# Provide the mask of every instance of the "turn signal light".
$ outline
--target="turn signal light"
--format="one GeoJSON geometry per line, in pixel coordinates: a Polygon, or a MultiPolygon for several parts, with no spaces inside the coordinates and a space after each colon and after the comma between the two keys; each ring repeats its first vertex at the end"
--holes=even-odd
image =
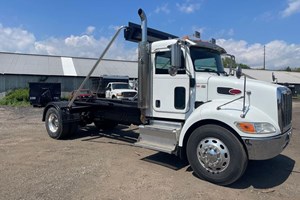
{"type": "Polygon", "coordinates": [[[276,129],[275,128],[272,124],[265,122],[235,122],[235,124],[237,127],[237,128],[243,132],[251,134],[267,134],[276,133],[276,129]]]}
{"type": "Polygon", "coordinates": [[[256,133],[256,131],[254,125],[251,123],[245,122],[241,122],[236,124],[239,129],[244,132],[249,133],[256,133]]]}

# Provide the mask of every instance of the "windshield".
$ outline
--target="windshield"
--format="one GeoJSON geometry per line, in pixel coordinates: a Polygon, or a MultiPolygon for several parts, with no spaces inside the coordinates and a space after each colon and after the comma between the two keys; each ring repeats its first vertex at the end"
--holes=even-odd
{"type": "Polygon", "coordinates": [[[192,47],[190,48],[191,58],[196,72],[211,72],[224,73],[224,69],[222,63],[221,57],[219,52],[211,49],[196,47],[192,47]]]}
{"type": "Polygon", "coordinates": [[[81,90],[80,89],[79,94],[89,94],[92,93],[88,90],[81,90]]]}
{"type": "Polygon", "coordinates": [[[118,83],[116,84],[112,84],[112,89],[130,89],[129,86],[129,84],[125,83],[118,83]]]}

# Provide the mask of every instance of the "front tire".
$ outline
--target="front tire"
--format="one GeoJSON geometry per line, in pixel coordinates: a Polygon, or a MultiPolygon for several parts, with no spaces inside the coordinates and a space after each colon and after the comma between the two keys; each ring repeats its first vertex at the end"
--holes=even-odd
{"type": "Polygon", "coordinates": [[[193,131],[187,143],[187,154],[188,160],[191,166],[194,171],[199,177],[204,179],[210,182],[221,185],[228,185],[234,182],[242,176],[247,166],[248,160],[246,153],[240,141],[236,137],[235,135],[228,130],[220,126],[214,125],[206,125],[199,127],[193,131]]]}

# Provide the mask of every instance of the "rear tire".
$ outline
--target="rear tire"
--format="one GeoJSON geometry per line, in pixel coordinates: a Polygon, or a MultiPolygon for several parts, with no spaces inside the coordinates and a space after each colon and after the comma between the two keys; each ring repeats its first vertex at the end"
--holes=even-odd
{"type": "Polygon", "coordinates": [[[228,130],[220,126],[214,125],[204,125],[194,130],[188,140],[187,145],[187,154],[188,160],[195,174],[201,178],[213,183],[221,185],[228,185],[234,182],[240,178],[243,174],[247,166],[248,160],[246,153],[240,141],[236,137],[235,135],[228,130]]]}
{"type": "Polygon", "coordinates": [[[47,131],[49,136],[54,139],[65,139],[69,136],[77,131],[77,124],[73,123],[65,124],[62,123],[62,119],[60,114],[58,110],[56,108],[52,107],[47,110],[45,122],[46,128],[47,131]]]}

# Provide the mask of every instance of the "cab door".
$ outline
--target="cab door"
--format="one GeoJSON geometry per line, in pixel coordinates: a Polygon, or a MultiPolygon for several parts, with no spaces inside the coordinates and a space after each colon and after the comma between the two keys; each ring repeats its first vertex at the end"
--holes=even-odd
{"type": "Polygon", "coordinates": [[[112,91],[111,87],[112,85],[110,82],[107,87],[105,89],[105,98],[111,98],[111,89],[112,91]]]}
{"type": "Polygon", "coordinates": [[[155,53],[152,59],[153,63],[153,102],[153,117],[166,117],[175,118],[171,115],[177,113],[176,117],[183,118],[184,120],[184,115],[186,113],[189,111],[189,92],[190,90],[189,85],[190,81],[189,77],[186,73],[185,66],[185,60],[183,55],[181,61],[181,66],[175,76],[171,76],[168,70],[171,66],[171,53],[170,49],[166,49],[155,53]],[[178,114],[184,114],[183,115],[181,117],[178,114]]]}

